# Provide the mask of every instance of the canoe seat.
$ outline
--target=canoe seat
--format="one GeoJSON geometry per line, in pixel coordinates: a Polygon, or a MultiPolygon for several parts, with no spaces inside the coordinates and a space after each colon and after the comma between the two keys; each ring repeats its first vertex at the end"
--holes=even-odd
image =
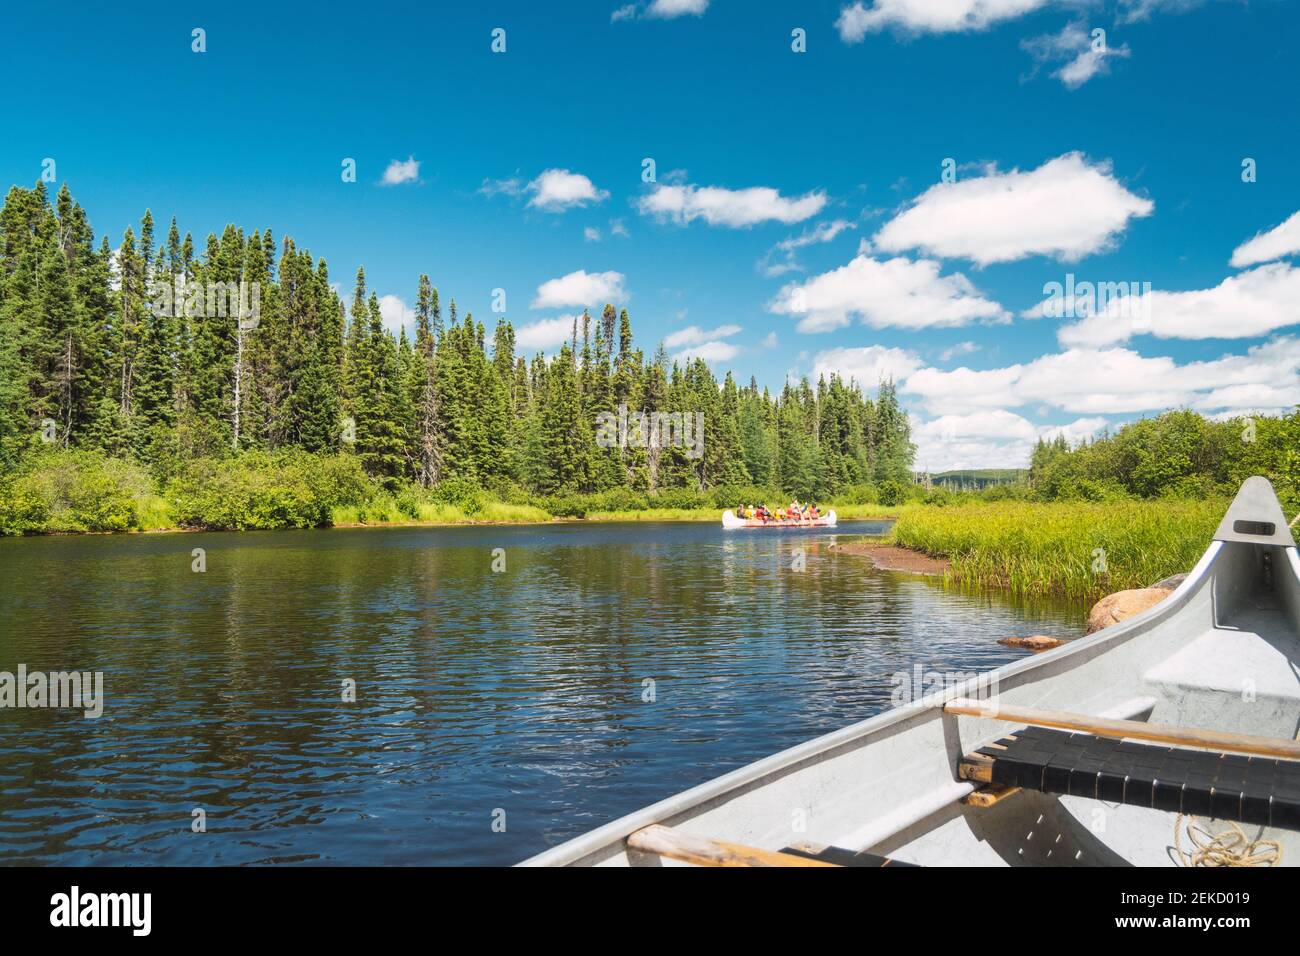
{"type": "Polygon", "coordinates": [[[959,770],[963,778],[999,785],[1088,798],[1255,825],[1300,830],[1300,761],[1162,746],[1088,734],[1030,726],[964,757],[959,770]]]}

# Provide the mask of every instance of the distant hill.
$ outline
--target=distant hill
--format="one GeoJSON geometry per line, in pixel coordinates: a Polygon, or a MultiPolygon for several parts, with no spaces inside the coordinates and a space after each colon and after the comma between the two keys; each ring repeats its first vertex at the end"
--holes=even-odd
{"type": "MultiPolygon", "coordinates": [[[[1028,469],[965,469],[930,474],[930,480],[933,485],[955,489],[979,489],[991,485],[1013,483],[1026,480],[1028,476],[1028,469]]],[[[924,472],[919,472],[914,474],[917,482],[924,481],[924,472]]]]}

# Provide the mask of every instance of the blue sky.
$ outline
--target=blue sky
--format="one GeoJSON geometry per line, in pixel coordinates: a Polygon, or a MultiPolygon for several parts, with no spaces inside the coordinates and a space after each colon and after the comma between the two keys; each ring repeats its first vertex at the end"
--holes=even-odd
{"type": "Polygon", "coordinates": [[[209,5],[69,4],[56,21],[30,7],[7,11],[0,51],[11,85],[0,152],[2,184],[34,182],[46,157],[113,242],[146,208],[202,238],[229,222],[289,235],[325,259],[346,293],[360,264],[396,324],[422,272],[490,327],[493,289],[505,289],[506,313],[530,346],[553,344],[561,319],[611,298],[629,308],[641,347],[706,355],[715,369],[777,388],[787,376],[837,369],[869,381],[893,373],[916,423],[919,468],[1020,465],[1037,435],[1063,430],[1072,438],[1179,405],[1222,416],[1287,408],[1300,401],[1299,211],[1296,50],[1300,13],[1285,0],[1097,0],[873,0],[791,3],[725,0],[385,5],[381,8],[226,3],[209,5]],[[1040,314],[1046,285],[1131,282],[1135,298],[1093,304],[1084,287],[1059,318],[1040,314]],[[357,182],[342,182],[343,159],[356,160],[357,182]],[[192,52],[194,28],[205,30],[206,53],[192,52]],[[505,53],[492,52],[493,29],[505,30],[505,53]],[[794,29],[806,31],[806,53],[792,50],[794,29]],[[644,159],[654,159],[655,182],[643,181],[644,159]]]}

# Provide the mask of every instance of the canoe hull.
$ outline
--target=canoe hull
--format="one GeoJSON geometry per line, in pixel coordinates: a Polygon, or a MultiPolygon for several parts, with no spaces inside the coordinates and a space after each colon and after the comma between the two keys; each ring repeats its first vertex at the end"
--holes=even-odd
{"type": "MultiPolygon", "coordinates": [[[[1014,723],[945,713],[941,703],[960,696],[1114,718],[1294,740],[1300,721],[1300,557],[1290,540],[1261,542],[1222,529],[1191,573],[1169,598],[1133,618],[1048,652],[1029,657],[769,757],[656,803],[527,860],[523,865],[677,865],[666,857],[627,849],[626,837],[654,823],[697,836],[776,851],[801,841],[866,851],[921,865],[1004,866],[1180,865],[1174,829],[1188,819],[1162,810],[1109,804],[1085,798],[1021,791],[987,808],[961,802],[976,785],[957,776],[959,759],[1013,731],[1014,723]]],[[[1281,865],[1300,865],[1300,832],[1245,826],[1248,838],[1276,841],[1282,850],[1281,865]]],[[[1211,834],[1230,829],[1230,823],[1197,820],[1211,834]]]]}
{"type": "Polygon", "coordinates": [[[771,521],[765,522],[757,520],[738,518],[732,510],[725,510],[722,516],[722,525],[724,529],[732,530],[745,529],[789,529],[794,530],[810,528],[834,528],[837,523],[837,514],[833,509],[817,519],[808,521],[771,521]]]}

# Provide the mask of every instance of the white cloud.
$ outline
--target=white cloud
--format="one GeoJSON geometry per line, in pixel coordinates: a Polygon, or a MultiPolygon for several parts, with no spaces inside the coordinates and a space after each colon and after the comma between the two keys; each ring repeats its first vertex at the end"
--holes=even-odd
{"type": "Polygon", "coordinates": [[[623,287],[624,275],[613,271],[597,273],[588,273],[584,270],[578,270],[561,277],[546,281],[538,287],[536,296],[531,304],[533,309],[570,306],[593,306],[611,302],[625,301],[628,297],[623,287]]]}
{"type": "Polygon", "coordinates": [[[947,362],[958,356],[973,353],[977,351],[981,348],[978,344],[970,341],[962,341],[948,348],[941,352],[939,357],[941,361],[947,362]]]}
{"type": "Polygon", "coordinates": [[[420,162],[415,160],[412,155],[405,161],[392,160],[385,170],[381,180],[381,185],[394,185],[418,181],[419,175],[420,162]]]}
{"type": "Polygon", "coordinates": [[[774,313],[801,317],[797,328],[803,332],[824,332],[848,325],[853,314],[859,315],[864,324],[875,328],[894,327],[915,329],[928,327],[965,325],[980,319],[1003,320],[1010,316],[998,303],[983,297],[965,275],[956,273],[940,277],[940,264],[932,260],[912,260],[902,257],[881,261],[861,253],[847,265],[812,278],[802,284],[787,284],[767,307],[774,313]]]}
{"type": "Polygon", "coordinates": [[[685,345],[698,345],[711,340],[727,338],[742,331],[742,327],[734,324],[726,324],[711,330],[705,330],[693,325],[673,332],[664,339],[664,346],[670,349],[685,345]]]}
{"type": "Polygon", "coordinates": [[[895,252],[916,248],[940,257],[964,257],[980,265],[1017,260],[1032,255],[1049,255],[1068,262],[1111,247],[1132,218],[1150,215],[1155,204],[1128,191],[1113,177],[1108,163],[1089,164],[1080,153],[1072,152],[1050,160],[1031,172],[989,172],[986,176],[933,185],[874,236],[877,249],[895,252]]]}
{"type": "Polygon", "coordinates": [[[630,236],[629,232],[621,218],[617,219],[611,219],[609,225],[609,231],[612,236],[617,236],[626,238],[630,236]]]}
{"type": "Polygon", "coordinates": [[[516,344],[520,349],[543,350],[555,348],[570,340],[575,319],[574,315],[565,315],[554,318],[541,320],[521,326],[516,331],[516,344]]]}
{"type": "Polygon", "coordinates": [[[583,232],[585,240],[591,242],[597,242],[601,241],[601,234],[599,229],[594,227],[585,227],[583,232]]]}
{"type": "Polygon", "coordinates": [[[383,325],[396,336],[414,321],[414,312],[401,297],[394,295],[385,295],[378,298],[383,325]]]}
{"type": "Polygon", "coordinates": [[[1121,0],[1120,4],[1121,12],[1120,21],[1127,23],[1148,20],[1154,12],[1182,13],[1201,5],[1205,0],[1121,0]]]}
{"type": "Polygon", "coordinates": [[[826,204],[825,193],[813,192],[797,198],[784,197],[775,189],[768,187],[754,187],[736,190],[719,187],[700,187],[692,185],[657,184],[652,192],[638,201],[640,213],[684,225],[700,217],[709,225],[736,228],[747,228],[763,222],[776,221],[788,224],[803,221],[818,214],[826,204]]]}
{"type": "Polygon", "coordinates": [[[702,358],[707,363],[730,361],[741,349],[734,344],[722,341],[707,341],[686,347],[673,355],[674,361],[684,361],[696,358],[702,358]]]}
{"type": "Polygon", "coordinates": [[[1217,359],[1180,365],[1170,357],[1144,357],[1129,349],[1074,349],[1042,356],[1028,363],[981,371],[964,368],[948,371],[925,367],[909,376],[899,391],[918,398],[931,414],[962,414],[981,409],[1012,408],[1035,404],[1084,415],[1124,414],[1188,406],[1207,412],[1285,407],[1300,401],[1300,339],[1284,337],[1250,348],[1245,355],[1226,355],[1217,359]]]}
{"type": "Polygon", "coordinates": [[[1052,74],[1070,89],[1076,89],[1097,75],[1109,72],[1108,59],[1112,57],[1126,58],[1131,54],[1127,45],[1112,48],[1106,41],[1104,30],[1097,38],[1080,22],[1073,22],[1065,26],[1060,32],[1022,40],[1021,47],[1031,54],[1039,64],[1063,60],[1068,61],[1052,74]]]}
{"type": "Polygon", "coordinates": [[[646,12],[646,16],[662,18],[673,18],[686,15],[700,16],[707,10],[710,0],[652,0],[646,12]]]}
{"type": "Polygon", "coordinates": [[[1225,278],[1219,285],[1209,289],[1175,292],[1153,291],[1140,295],[1109,300],[1096,314],[1060,328],[1058,338],[1066,346],[1097,347],[1119,343],[1137,334],[1150,334],[1160,338],[1202,339],[1211,338],[1250,338],[1300,323],[1300,270],[1287,263],[1274,262],[1225,278]]]}
{"type": "Polygon", "coordinates": [[[883,379],[902,380],[920,368],[922,364],[916,353],[904,349],[870,346],[838,348],[817,352],[813,361],[813,381],[834,374],[846,381],[854,381],[865,389],[873,389],[883,379]]]}
{"type": "Polygon", "coordinates": [[[932,472],[957,469],[1027,467],[1034,443],[1040,438],[1064,434],[1071,443],[1094,434],[1109,423],[1102,417],[1080,418],[1064,425],[1040,426],[1015,413],[996,409],[965,414],[943,415],[920,423],[914,430],[913,439],[917,446],[916,465],[932,472]]]}
{"type": "Polygon", "coordinates": [[[528,184],[526,190],[533,194],[527,205],[551,212],[562,212],[572,207],[601,202],[609,196],[607,191],[598,189],[587,176],[564,169],[547,169],[528,184]]]}
{"type": "Polygon", "coordinates": [[[1237,268],[1253,265],[1300,253],[1300,210],[1278,226],[1267,232],[1258,234],[1250,240],[1237,247],[1232,254],[1230,265],[1237,268]]]}
{"type": "Polygon", "coordinates": [[[761,343],[762,347],[768,349],[776,348],[778,345],[778,337],[776,331],[771,331],[764,338],[761,343]]]}
{"type": "Polygon", "coordinates": [[[929,32],[938,33],[982,30],[997,22],[1018,17],[1046,5],[1050,0],[874,0],[869,6],[861,0],[842,8],[835,25],[843,41],[850,44],[861,42],[868,32],[876,32],[892,27],[909,32],[929,32]]]}
{"type": "Polygon", "coordinates": [[[793,236],[781,241],[766,253],[759,263],[760,272],[769,277],[775,277],[801,268],[795,258],[795,250],[811,245],[829,242],[846,230],[856,228],[856,224],[848,220],[836,219],[821,222],[806,230],[798,236],[793,236]],[[784,261],[772,262],[772,257],[781,252],[784,261]]]}
{"type": "Polygon", "coordinates": [[[498,180],[484,179],[478,191],[482,195],[488,196],[505,195],[516,197],[522,195],[525,185],[519,177],[498,180]]]}
{"type": "Polygon", "coordinates": [[[651,0],[647,3],[629,3],[615,9],[611,15],[611,22],[635,19],[639,17],[645,19],[672,19],[686,15],[700,16],[705,13],[711,0],[651,0]]]}

